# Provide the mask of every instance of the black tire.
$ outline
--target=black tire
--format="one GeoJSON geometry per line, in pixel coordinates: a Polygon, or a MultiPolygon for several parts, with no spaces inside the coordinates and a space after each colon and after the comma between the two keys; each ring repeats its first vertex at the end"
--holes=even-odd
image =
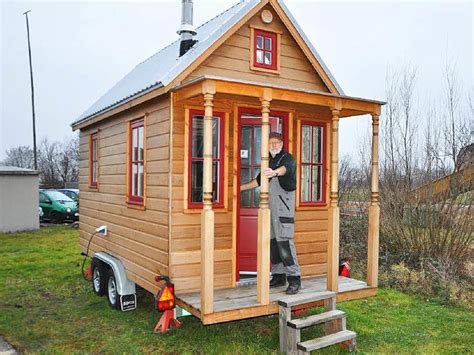
{"type": "Polygon", "coordinates": [[[109,305],[112,309],[120,309],[120,296],[117,291],[117,284],[115,275],[112,269],[111,268],[107,271],[106,278],[107,294],[107,298],[109,305]]]}
{"type": "Polygon", "coordinates": [[[92,288],[95,294],[99,296],[103,296],[106,292],[106,268],[102,262],[96,258],[93,258],[91,263],[92,281],[92,288]]]}
{"type": "Polygon", "coordinates": [[[50,222],[54,224],[56,224],[62,222],[62,220],[61,216],[58,212],[54,211],[53,210],[50,214],[50,222]]]}

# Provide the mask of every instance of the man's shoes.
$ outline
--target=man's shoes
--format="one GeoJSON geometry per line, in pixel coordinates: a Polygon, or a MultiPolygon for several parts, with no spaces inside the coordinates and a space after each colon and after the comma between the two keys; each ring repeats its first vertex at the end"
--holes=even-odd
{"type": "Polygon", "coordinates": [[[300,291],[301,287],[301,281],[300,276],[288,276],[288,280],[289,284],[288,288],[286,290],[286,294],[291,295],[297,294],[300,291]]]}
{"type": "Polygon", "coordinates": [[[286,274],[274,274],[271,276],[273,276],[272,280],[270,282],[270,287],[276,287],[285,286],[286,284],[286,278],[287,280],[286,274]]]}

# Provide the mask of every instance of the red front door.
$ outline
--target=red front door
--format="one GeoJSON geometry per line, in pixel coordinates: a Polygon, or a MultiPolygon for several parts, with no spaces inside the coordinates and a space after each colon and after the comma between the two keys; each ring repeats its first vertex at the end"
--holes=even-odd
{"type": "MultiPolygon", "coordinates": [[[[241,192],[238,213],[238,251],[237,280],[239,278],[240,273],[253,273],[257,271],[257,230],[260,187],[252,190],[241,192]]],[[[261,114],[255,110],[247,110],[239,112],[239,149],[237,153],[240,168],[238,180],[242,184],[247,183],[257,176],[260,171],[261,157],[261,114]]],[[[283,133],[285,123],[283,114],[278,114],[272,113],[270,119],[271,132],[283,133]]],[[[240,191],[240,184],[237,189],[240,191]]]]}

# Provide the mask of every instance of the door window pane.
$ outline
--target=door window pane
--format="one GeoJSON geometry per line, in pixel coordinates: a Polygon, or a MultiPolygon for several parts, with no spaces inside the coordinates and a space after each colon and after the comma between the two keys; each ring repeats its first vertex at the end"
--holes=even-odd
{"type": "MultiPolygon", "coordinates": [[[[261,189],[262,188],[258,187],[253,190],[254,197],[253,195],[253,207],[259,207],[260,199],[260,193],[261,189]]],[[[260,172],[260,168],[255,168],[254,171],[254,177],[256,177],[260,172]]]]}
{"type": "Polygon", "coordinates": [[[240,156],[242,165],[250,165],[252,160],[252,127],[250,126],[244,126],[243,128],[242,126],[241,137],[241,152],[240,156]]]}
{"type": "MultiPolygon", "coordinates": [[[[251,207],[252,190],[248,190],[246,191],[241,192],[241,207],[251,207]]],[[[240,172],[241,178],[241,184],[245,184],[251,180],[251,168],[241,168],[240,172]]]]}
{"type": "Polygon", "coordinates": [[[260,166],[261,162],[261,126],[254,126],[254,144],[255,150],[254,148],[255,153],[253,163],[255,165],[260,166]]]}

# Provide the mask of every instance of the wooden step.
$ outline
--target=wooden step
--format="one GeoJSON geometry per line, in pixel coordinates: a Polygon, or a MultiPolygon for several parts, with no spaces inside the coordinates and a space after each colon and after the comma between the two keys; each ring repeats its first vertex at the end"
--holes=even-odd
{"type": "Polygon", "coordinates": [[[309,352],[323,348],[332,345],[355,339],[357,335],[354,331],[344,330],[342,331],[304,342],[299,342],[297,345],[298,350],[305,352],[309,352]]]}
{"type": "Polygon", "coordinates": [[[314,315],[303,318],[287,321],[287,325],[292,328],[296,329],[300,329],[319,324],[323,323],[337,319],[344,318],[345,316],[345,312],[337,310],[330,311],[314,315]]]}
{"type": "Polygon", "coordinates": [[[279,305],[285,307],[291,307],[296,306],[301,304],[305,304],[337,297],[336,296],[336,293],[329,291],[320,291],[322,292],[301,293],[296,295],[288,296],[282,298],[278,300],[279,305]]]}

